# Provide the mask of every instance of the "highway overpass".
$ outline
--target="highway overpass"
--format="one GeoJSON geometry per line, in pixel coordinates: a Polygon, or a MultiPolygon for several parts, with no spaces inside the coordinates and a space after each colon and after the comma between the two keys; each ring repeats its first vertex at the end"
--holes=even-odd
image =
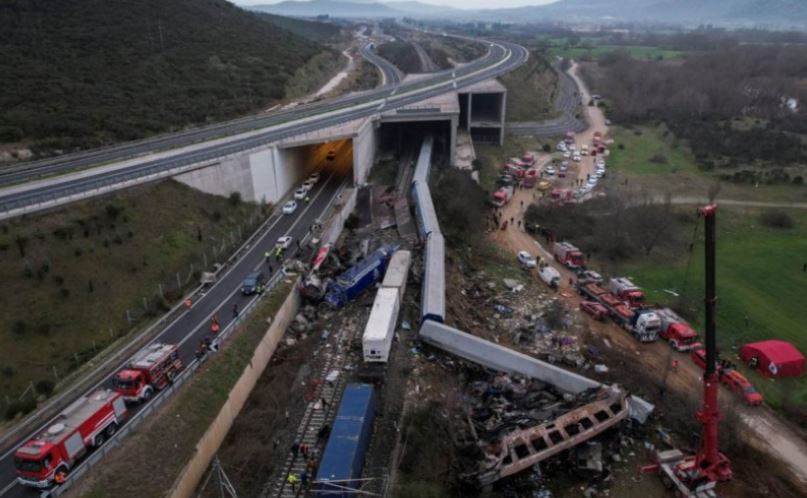
{"type": "MultiPolygon", "coordinates": [[[[427,99],[483,82],[513,69],[525,61],[529,53],[522,47],[506,42],[491,42],[486,56],[458,68],[429,74],[423,77],[357,94],[295,107],[275,113],[263,114],[213,126],[89,152],[61,157],[0,173],[0,214],[0,219],[54,207],[72,201],[163,178],[176,176],[193,170],[215,166],[223,161],[254,153],[263,153],[265,157],[275,153],[266,151],[275,143],[326,128],[376,116],[383,112],[414,105],[427,99]]],[[[260,160],[249,159],[250,167],[255,169],[260,160]]],[[[278,198],[266,198],[272,203],[278,198]]]]}

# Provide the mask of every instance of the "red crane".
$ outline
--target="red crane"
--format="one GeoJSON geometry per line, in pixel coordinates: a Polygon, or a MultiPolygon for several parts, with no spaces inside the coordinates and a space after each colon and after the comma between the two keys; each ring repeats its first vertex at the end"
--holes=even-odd
{"type": "Polygon", "coordinates": [[[702,497],[715,496],[713,490],[716,482],[732,479],[731,461],[719,451],[718,430],[720,415],[718,403],[719,382],[717,368],[717,357],[715,311],[717,299],[716,290],[716,204],[711,204],[699,209],[699,215],[704,218],[705,228],[705,331],[706,365],[703,379],[704,385],[704,400],[702,409],[696,414],[703,427],[702,446],[695,455],[685,456],[678,449],[656,452],[657,463],[649,468],[659,471],[665,484],[671,489],[675,489],[679,496],[694,497],[702,497]]]}

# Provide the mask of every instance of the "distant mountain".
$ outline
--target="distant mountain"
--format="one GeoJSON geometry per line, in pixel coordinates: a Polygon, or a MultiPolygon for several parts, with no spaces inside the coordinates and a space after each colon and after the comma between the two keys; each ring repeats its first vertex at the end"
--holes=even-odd
{"type": "MultiPolygon", "coordinates": [[[[790,26],[807,25],[807,2],[803,0],[559,0],[553,4],[506,9],[487,10],[488,18],[516,22],[523,21],[556,20],[579,21],[600,21],[615,20],[699,24],[709,23],[724,24],[776,24],[790,26]]],[[[477,11],[473,16],[480,16],[477,11]]]]}
{"type": "Polygon", "coordinates": [[[257,11],[286,16],[305,17],[314,17],[324,15],[341,18],[387,18],[402,17],[403,12],[383,4],[374,2],[331,0],[311,0],[305,1],[290,0],[268,5],[256,5],[249,8],[257,11]]]}
{"type": "Polygon", "coordinates": [[[387,6],[411,16],[427,16],[448,15],[459,12],[458,10],[451,7],[446,6],[429,4],[416,1],[391,1],[384,4],[387,6]]]}

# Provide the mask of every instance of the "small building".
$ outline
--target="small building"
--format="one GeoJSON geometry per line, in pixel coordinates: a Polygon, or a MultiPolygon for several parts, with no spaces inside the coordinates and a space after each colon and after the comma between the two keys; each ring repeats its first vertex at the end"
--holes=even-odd
{"type": "Polygon", "coordinates": [[[743,361],[750,366],[757,369],[766,376],[779,377],[797,377],[803,375],[805,370],[805,356],[791,343],[781,340],[767,340],[744,345],[740,351],[740,356],[743,361]]]}

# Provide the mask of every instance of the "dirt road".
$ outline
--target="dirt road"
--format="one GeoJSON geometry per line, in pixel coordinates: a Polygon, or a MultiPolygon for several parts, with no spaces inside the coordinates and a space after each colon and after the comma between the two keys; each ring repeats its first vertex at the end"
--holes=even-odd
{"type": "MultiPolygon", "coordinates": [[[[610,346],[635,355],[636,359],[645,366],[647,372],[663,378],[669,388],[679,393],[700,399],[702,371],[684,355],[674,352],[666,343],[640,344],[622,329],[610,322],[597,322],[586,318],[594,335],[605,339],[610,346]],[[671,371],[663,366],[669,366],[674,358],[679,359],[678,367],[671,371]]],[[[746,433],[750,442],[762,450],[785,463],[795,478],[807,485],[807,444],[802,431],[794,427],[767,407],[753,408],[743,406],[739,411],[740,417],[749,429],[746,433]]],[[[515,256],[517,252],[523,250],[552,264],[562,274],[560,294],[566,298],[570,309],[577,309],[580,299],[570,284],[575,277],[573,273],[556,263],[551,254],[551,247],[542,245],[524,230],[523,216],[527,208],[539,194],[534,190],[517,190],[511,202],[501,210],[503,220],[513,220],[506,230],[497,230],[491,233],[492,239],[515,256]]],[[[606,132],[605,119],[600,108],[584,106],[584,115],[591,125],[583,132],[578,135],[577,146],[591,142],[594,131],[606,132]]],[[[593,171],[593,158],[584,156],[578,167],[577,178],[585,180],[587,174],[593,171]]],[[[571,68],[572,76],[579,83],[584,104],[590,99],[588,91],[580,82],[576,64],[571,68]]],[[[537,156],[540,164],[546,164],[552,157],[545,154],[537,156]]],[[[721,388],[722,395],[730,394],[721,388]]]]}

